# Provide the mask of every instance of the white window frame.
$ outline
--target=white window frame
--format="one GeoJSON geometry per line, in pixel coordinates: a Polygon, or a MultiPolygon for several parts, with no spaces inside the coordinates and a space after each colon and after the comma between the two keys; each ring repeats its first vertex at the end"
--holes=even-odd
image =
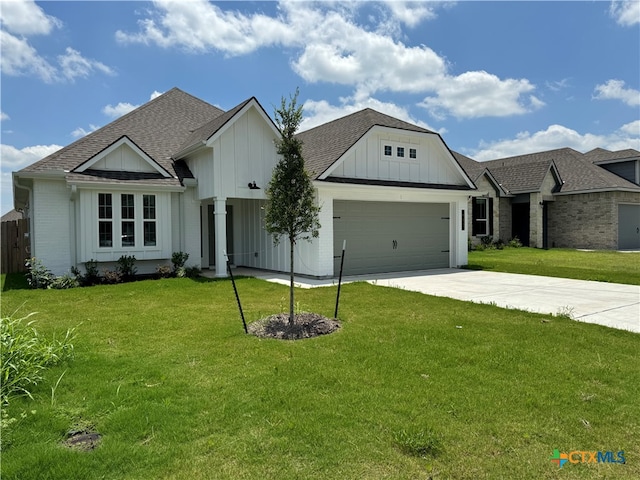
{"type": "Polygon", "coordinates": [[[114,251],[124,251],[157,250],[159,246],[158,203],[158,195],[153,193],[114,191],[98,191],[96,195],[98,210],[96,214],[97,243],[94,247],[99,251],[103,252],[114,251]],[[100,246],[100,222],[111,221],[112,229],[112,246],[100,246]],[[99,199],[101,194],[111,195],[111,208],[112,214],[110,219],[100,218],[99,209],[99,199]],[[122,211],[122,199],[124,195],[132,195],[134,203],[134,214],[133,218],[123,218],[122,211]],[[133,245],[123,245],[123,222],[134,222],[134,241],[133,245]],[[145,245],[144,226],[145,222],[153,222],[155,225],[155,245],[145,245]],[[144,196],[150,196],[154,197],[155,211],[155,218],[151,219],[145,219],[144,206],[144,196]]]}

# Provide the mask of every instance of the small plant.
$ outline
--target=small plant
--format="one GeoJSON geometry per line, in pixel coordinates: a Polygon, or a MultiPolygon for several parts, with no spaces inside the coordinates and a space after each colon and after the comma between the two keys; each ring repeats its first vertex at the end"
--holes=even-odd
{"type": "Polygon", "coordinates": [[[172,274],[172,268],[167,265],[158,265],[156,268],[156,275],[160,278],[169,278],[172,274]]]}
{"type": "Polygon", "coordinates": [[[418,457],[435,456],[442,450],[442,443],[438,435],[432,430],[428,428],[424,429],[413,428],[409,430],[400,430],[394,434],[394,439],[395,443],[405,454],[418,457]]]}
{"type": "Polygon", "coordinates": [[[2,405],[8,405],[11,397],[25,395],[31,397],[30,388],[37,385],[43,378],[43,373],[47,368],[73,357],[74,350],[72,343],[74,336],[74,329],[67,330],[65,337],[61,340],[48,341],[41,336],[32,325],[34,321],[26,322],[34,313],[22,318],[1,317],[1,376],[0,397],[2,405]]]}
{"type": "Polygon", "coordinates": [[[574,319],[575,309],[574,307],[570,306],[566,305],[568,306],[563,306],[559,308],[556,314],[556,317],[563,318],[569,320],[570,320],[574,319]]]}
{"type": "Polygon", "coordinates": [[[78,279],[73,275],[67,273],[62,276],[54,278],[47,288],[52,289],[66,289],[75,288],[80,286],[78,279]]]}
{"type": "Polygon", "coordinates": [[[135,256],[122,255],[117,261],[118,265],[117,270],[121,275],[123,280],[132,280],[138,270],[135,266],[136,259],[135,256]]]}
{"type": "Polygon", "coordinates": [[[178,277],[183,277],[187,276],[186,271],[185,265],[189,257],[188,253],[183,252],[173,252],[171,261],[173,265],[173,273],[178,277]]]}
{"type": "Polygon", "coordinates": [[[122,282],[123,280],[122,274],[118,271],[108,270],[104,269],[103,274],[104,283],[109,284],[117,284],[122,282]]]}
{"type": "Polygon", "coordinates": [[[185,269],[185,276],[188,278],[197,278],[201,273],[201,269],[198,267],[194,265],[195,266],[187,267],[185,269]]]}
{"type": "Polygon", "coordinates": [[[34,289],[44,289],[48,288],[55,278],[53,274],[44,266],[40,260],[35,257],[31,257],[25,261],[25,266],[28,268],[27,277],[28,284],[34,289]]]}
{"type": "Polygon", "coordinates": [[[523,245],[517,236],[516,236],[508,242],[508,246],[512,248],[519,248],[523,246],[523,245]]]}

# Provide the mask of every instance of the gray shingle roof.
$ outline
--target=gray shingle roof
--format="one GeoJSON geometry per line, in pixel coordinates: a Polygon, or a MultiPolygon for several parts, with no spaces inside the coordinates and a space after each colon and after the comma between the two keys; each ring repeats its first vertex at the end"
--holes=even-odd
{"type": "Polygon", "coordinates": [[[435,133],[429,130],[395,118],[368,108],[300,133],[296,137],[303,142],[302,149],[306,167],[313,179],[317,179],[323,173],[374,126],[380,126],[424,133],[435,133]]]}
{"type": "MultiPolygon", "coordinates": [[[[110,123],[35,163],[24,168],[19,172],[42,172],[54,170],[64,170],[70,172],[124,136],[129,138],[155,161],[177,178],[169,179],[168,183],[178,185],[188,170],[177,165],[171,157],[198,128],[223,114],[222,110],[176,88],[169,91],[110,123]]],[[[106,176],[100,177],[94,170],[95,175],[83,175],[97,180],[102,177],[107,181],[113,180],[106,176]]],[[[167,184],[167,181],[158,179],[158,185],[167,184]]]]}
{"type": "Polygon", "coordinates": [[[475,162],[480,165],[467,165],[461,162],[463,168],[477,171],[478,167],[486,167],[500,183],[510,191],[535,191],[539,190],[543,178],[551,163],[554,162],[563,183],[559,193],[571,193],[589,191],[616,190],[620,189],[640,191],[640,187],[592,163],[593,156],[586,155],[570,148],[559,149],[517,156],[483,162],[475,162]]]}
{"type": "Polygon", "coordinates": [[[607,162],[614,160],[618,160],[622,161],[640,158],[640,152],[634,149],[628,149],[616,151],[611,151],[600,148],[597,148],[586,153],[584,156],[594,163],[607,162]]]}

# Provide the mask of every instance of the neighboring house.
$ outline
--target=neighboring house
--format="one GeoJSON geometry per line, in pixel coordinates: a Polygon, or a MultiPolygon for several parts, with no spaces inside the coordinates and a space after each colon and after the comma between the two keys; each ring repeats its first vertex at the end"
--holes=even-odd
{"type": "Polygon", "coordinates": [[[12,210],[1,216],[1,222],[12,222],[17,221],[23,219],[23,213],[15,210],[16,209],[12,209],[12,210]]]}
{"type": "Polygon", "coordinates": [[[554,150],[483,162],[477,162],[456,152],[456,158],[479,188],[480,196],[470,199],[470,238],[473,244],[486,236],[505,241],[518,237],[523,244],[541,248],[557,247],[595,249],[640,249],[640,152],[631,149],[615,152],[599,149],[584,154],[568,148],[554,150]]]}
{"type": "MultiPolygon", "coordinates": [[[[57,275],[93,259],[110,269],[122,255],[135,255],[139,273],[153,272],[158,265],[169,263],[173,252],[181,251],[190,254],[188,265],[216,269],[216,276],[226,276],[225,252],[235,265],[278,271],[289,270],[288,245],[275,246],[264,228],[265,190],[278,159],[275,144],[280,135],[272,120],[254,97],[225,112],[176,88],[41,160],[13,174],[15,206],[30,220],[31,252],[57,275]]],[[[347,240],[346,273],[362,273],[459,266],[467,263],[466,209],[469,196],[475,194],[475,186],[438,134],[368,109],[299,134],[320,207],[320,237],[296,245],[296,273],[326,278],[338,274],[335,260],[347,240]]]]}

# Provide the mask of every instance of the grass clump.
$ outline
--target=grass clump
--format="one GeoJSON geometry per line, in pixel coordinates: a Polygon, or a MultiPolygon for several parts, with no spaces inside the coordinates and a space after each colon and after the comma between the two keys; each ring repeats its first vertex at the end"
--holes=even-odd
{"type": "Polygon", "coordinates": [[[62,340],[54,339],[49,341],[39,334],[33,326],[34,321],[27,321],[33,314],[18,318],[11,316],[1,317],[1,351],[0,355],[1,365],[1,377],[0,398],[2,405],[7,405],[12,397],[25,395],[31,397],[30,388],[37,385],[43,378],[44,371],[50,367],[73,357],[73,345],[74,329],[69,329],[62,340]]]}
{"type": "Polygon", "coordinates": [[[394,441],[396,445],[405,454],[417,457],[426,457],[430,456],[434,457],[442,451],[442,441],[436,432],[429,428],[422,429],[414,427],[410,429],[403,429],[394,433],[394,441]]]}

